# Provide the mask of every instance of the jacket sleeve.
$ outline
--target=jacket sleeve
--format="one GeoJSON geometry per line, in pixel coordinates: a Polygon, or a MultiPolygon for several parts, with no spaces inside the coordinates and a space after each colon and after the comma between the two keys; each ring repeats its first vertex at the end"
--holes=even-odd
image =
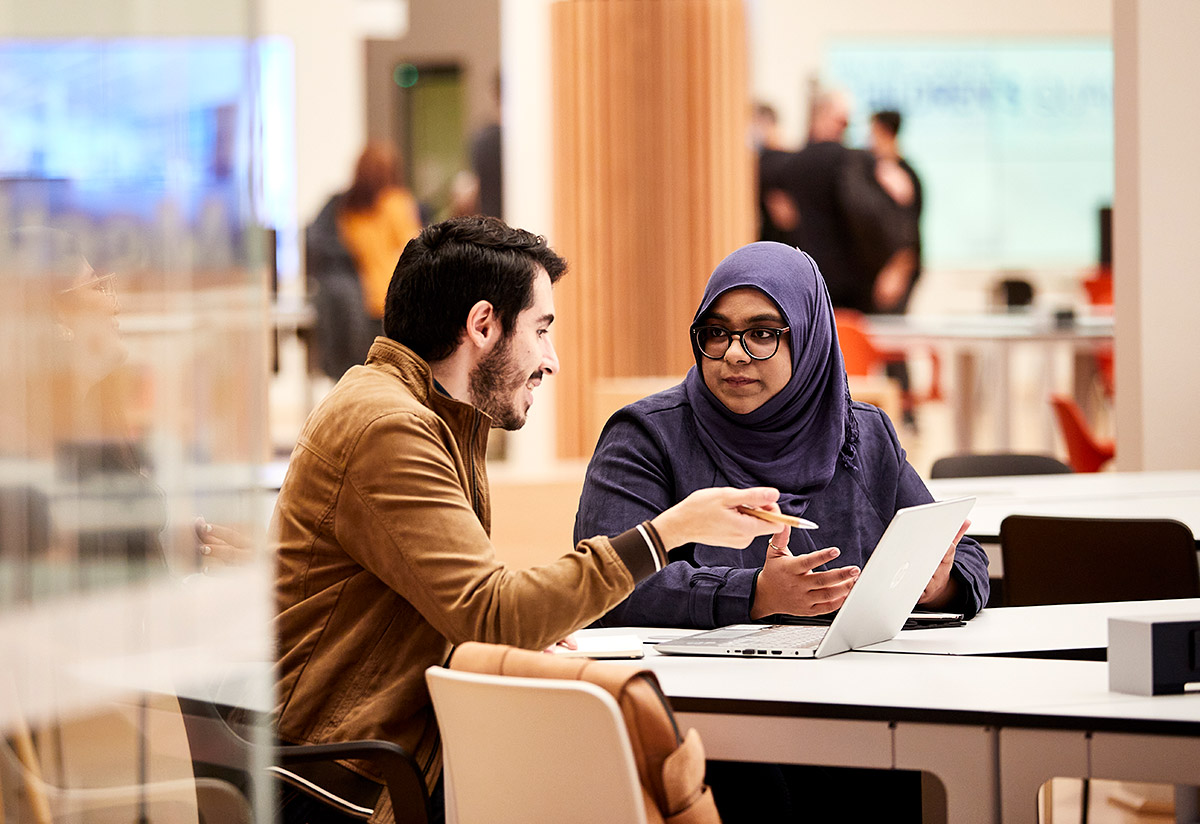
{"type": "Polygon", "coordinates": [[[874,267],[877,261],[880,265],[899,249],[915,247],[918,227],[915,216],[896,203],[875,180],[875,159],[866,150],[849,150],[837,180],[837,196],[842,212],[861,257],[874,267]]]}
{"type": "Polygon", "coordinates": [[[542,649],[595,619],[628,594],[637,578],[654,571],[650,550],[638,533],[584,542],[554,562],[526,569],[508,569],[496,557],[490,539],[471,502],[463,479],[473,476],[450,445],[452,435],[433,422],[411,413],[393,413],[373,421],[354,447],[336,506],[337,540],[352,559],[404,598],[453,644],[473,640],[542,649]]]}
{"type": "MultiPolygon", "coordinates": [[[[575,541],[584,541],[592,536],[614,536],[634,525],[659,514],[693,491],[677,481],[664,445],[649,431],[644,419],[624,409],[613,416],[604,429],[587,471],[575,523],[575,541]]],[[[671,563],[639,584],[631,595],[596,623],[603,626],[660,626],[706,628],[748,620],[757,570],[728,566],[699,567],[692,562],[695,545],[687,545],[670,551],[671,563]]],[[[736,557],[749,557],[751,553],[738,552],[736,557]]],[[[706,486],[720,484],[715,477],[706,486]]]]}

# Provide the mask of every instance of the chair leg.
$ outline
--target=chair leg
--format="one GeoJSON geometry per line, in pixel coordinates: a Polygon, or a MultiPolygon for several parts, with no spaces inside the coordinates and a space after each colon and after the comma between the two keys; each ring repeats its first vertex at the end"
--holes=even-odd
{"type": "Polygon", "coordinates": [[[1089,816],[1090,782],[1089,778],[1082,778],[1081,783],[1080,818],[1081,824],[1087,824],[1089,816]]]}
{"type": "Polygon", "coordinates": [[[36,824],[51,824],[52,818],[48,799],[41,780],[41,772],[37,755],[31,732],[22,719],[18,717],[12,736],[17,759],[20,764],[25,792],[36,824]]]}

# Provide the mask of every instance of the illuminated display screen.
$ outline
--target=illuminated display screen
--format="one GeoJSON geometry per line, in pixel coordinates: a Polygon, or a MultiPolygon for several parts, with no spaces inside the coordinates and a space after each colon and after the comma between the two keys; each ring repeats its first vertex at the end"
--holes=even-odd
{"type": "Polygon", "coordinates": [[[107,234],[128,234],[130,224],[163,234],[176,225],[264,225],[286,232],[294,221],[294,155],[291,45],[283,39],[200,38],[0,40],[0,119],[5,137],[0,143],[0,219],[11,227],[48,221],[81,235],[96,234],[96,223],[103,220],[107,234]]]}
{"type": "Polygon", "coordinates": [[[944,268],[979,267],[1085,266],[1096,263],[1099,230],[1098,209],[1112,202],[1113,180],[1112,51],[1108,40],[992,42],[941,44],[932,42],[844,41],[833,44],[824,61],[830,83],[851,93],[855,108],[849,143],[864,146],[871,111],[887,108],[902,112],[901,148],[922,179],[925,201],[922,225],[925,264],[944,268]]]}

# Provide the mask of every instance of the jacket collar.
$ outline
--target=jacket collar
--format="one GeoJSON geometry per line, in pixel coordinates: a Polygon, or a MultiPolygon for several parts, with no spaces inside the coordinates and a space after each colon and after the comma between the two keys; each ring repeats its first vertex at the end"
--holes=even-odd
{"type": "Polygon", "coordinates": [[[470,404],[455,399],[435,389],[432,371],[428,363],[406,346],[387,337],[380,336],[375,338],[367,356],[366,365],[393,374],[402,381],[418,401],[438,413],[443,419],[467,426],[480,418],[485,424],[485,429],[490,429],[493,423],[489,415],[470,404]]]}

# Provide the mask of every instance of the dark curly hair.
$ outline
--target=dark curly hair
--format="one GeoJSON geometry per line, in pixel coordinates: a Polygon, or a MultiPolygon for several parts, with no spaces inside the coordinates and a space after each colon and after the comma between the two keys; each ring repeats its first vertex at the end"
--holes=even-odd
{"type": "Polygon", "coordinates": [[[567,263],[548,246],[544,238],[510,226],[495,217],[474,216],[449,219],[429,226],[407,244],[399,260],[388,289],[384,314],[384,332],[388,337],[408,347],[429,363],[449,357],[461,340],[470,308],[481,299],[492,303],[505,334],[511,334],[518,314],[532,305],[535,273],[543,267],[554,284],[566,271],[567,263]]]}

